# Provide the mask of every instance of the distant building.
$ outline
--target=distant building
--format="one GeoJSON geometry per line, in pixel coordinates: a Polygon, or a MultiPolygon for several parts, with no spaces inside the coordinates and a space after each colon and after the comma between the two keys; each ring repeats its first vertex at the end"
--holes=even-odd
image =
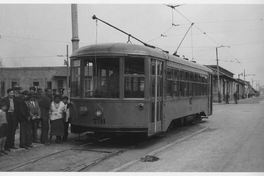
{"type": "MultiPolygon", "coordinates": [[[[219,66],[219,70],[220,88],[220,100],[221,102],[226,100],[226,96],[229,95],[229,100],[231,100],[235,97],[232,97],[237,90],[239,94],[239,98],[244,98],[245,90],[245,84],[243,80],[240,80],[233,78],[234,75],[235,74],[219,66]]],[[[214,102],[218,102],[218,90],[217,71],[217,66],[215,65],[205,65],[213,71],[213,100],[214,102]]]]}
{"type": "Polygon", "coordinates": [[[259,89],[260,95],[264,95],[264,86],[260,86],[259,89]]]}
{"type": "Polygon", "coordinates": [[[249,81],[245,81],[245,86],[246,88],[245,93],[245,97],[248,98],[252,97],[253,96],[259,96],[259,92],[255,90],[252,86],[249,81]]]}
{"type": "Polygon", "coordinates": [[[235,80],[237,80],[237,84],[236,89],[238,92],[238,98],[240,99],[247,98],[246,93],[247,95],[247,86],[248,88],[246,81],[243,80],[239,78],[237,79],[235,80]]]}
{"type": "Polygon", "coordinates": [[[66,67],[0,67],[0,97],[2,97],[6,95],[6,90],[9,88],[17,86],[22,87],[22,89],[27,90],[32,86],[44,89],[47,88],[52,89],[54,92],[60,89],[66,89],[67,71],[66,67]]]}

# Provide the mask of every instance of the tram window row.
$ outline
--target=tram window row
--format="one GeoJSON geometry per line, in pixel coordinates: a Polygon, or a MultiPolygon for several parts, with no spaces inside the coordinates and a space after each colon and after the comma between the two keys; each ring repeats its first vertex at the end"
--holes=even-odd
{"type": "MultiPolygon", "coordinates": [[[[73,60],[71,70],[72,96],[81,97],[106,98],[119,98],[121,95],[120,91],[123,90],[123,98],[144,98],[145,86],[145,65],[143,57],[127,57],[123,58],[115,57],[110,58],[100,57],[95,58],[93,57],[87,57],[86,59],[80,60],[73,60]]],[[[201,96],[208,95],[208,76],[206,75],[170,67],[166,68],[166,84],[162,83],[163,67],[164,62],[153,59],[151,61],[151,73],[150,77],[152,90],[151,94],[154,98],[155,94],[155,82],[158,81],[157,95],[158,97],[162,95],[162,85],[166,86],[166,96],[175,97],[179,96],[183,97],[190,96],[201,96]]]]}
{"type": "Polygon", "coordinates": [[[187,97],[190,96],[203,96],[208,95],[208,76],[201,74],[173,68],[168,68],[166,72],[166,86],[167,84],[166,91],[166,96],[174,97],[175,96],[187,97]]]}

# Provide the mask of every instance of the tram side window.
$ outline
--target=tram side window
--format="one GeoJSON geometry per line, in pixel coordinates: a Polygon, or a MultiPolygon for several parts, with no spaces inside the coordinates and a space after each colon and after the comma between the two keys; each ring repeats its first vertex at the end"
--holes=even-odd
{"type": "Polygon", "coordinates": [[[185,76],[185,72],[184,71],[180,71],[180,79],[179,83],[180,81],[179,95],[180,96],[184,96],[185,82],[184,83],[185,76]]]}
{"type": "Polygon", "coordinates": [[[175,69],[174,68],[173,75],[174,75],[173,80],[174,80],[173,83],[173,92],[174,96],[179,96],[179,91],[180,87],[178,86],[180,86],[179,81],[179,70],[175,69]]]}
{"type": "Polygon", "coordinates": [[[208,76],[205,75],[187,71],[168,68],[167,71],[166,75],[167,87],[167,96],[180,96],[184,97],[193,96],[203,96],[208,95],[208,76]],[[173,76],[171,79],[171,75],[173,71],[173,76]]]}
{"type": "Polygon", "coordinates": [[[79,97],[80,95],[80,60],[74,60],[72,61],[71,76],[71,96],[75,97],[79,97]]]}
{"type": "Polygon", "coordinates": [[[173,96],[173,92],[174,88],[173,85],[174,87],[173,82],[173,70],[171,69],[167,69],[166,76],[167,88],[166,95],[169,96],[173,96]]]}
{"type": "Polygon", "coordinates": [[[125,83],[124,88],[124,97],[127,98],[144,98],[145,83],[144,58],[128,57],[126,58],[125,59],[125,72],[124,79],[125,83]]]}
{"type": "Polygon", "coordinates": [[[185,72],[185,85],[184,94],[185,96],[189,96],[189,72],[185,72]]]}
{"type": "Polygon", "coordinates": [[[189,96],[193,96],[193,72],[190,72],[189,75],[189,84],[188,82],[189,86],[189,96]]]}
{"type": "Polygon", "coordinates": [[[192,93],[193,89],[193,83],[191,82],[187,83],[189,84],[189,96],[193,96],[193,91],[192,93]]]}

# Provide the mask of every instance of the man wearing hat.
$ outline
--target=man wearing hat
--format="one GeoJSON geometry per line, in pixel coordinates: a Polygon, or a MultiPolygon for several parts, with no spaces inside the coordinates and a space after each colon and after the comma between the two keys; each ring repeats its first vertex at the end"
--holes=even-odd
{"type": "Polygon", "coordinates": [[[29,111],[31,122],[33,141],[34,143],[38,143],[39,142],[38,139],[37,131],[39,122],[40,122],[40,110],[38,102],[36,99],[36,95],[34,94],[29,94],[29,100],[28,105],[29,111]]]}
{"type": "Polygon", "coordinates": [[[43,144],[47,144],[48,142],[49,123],[49,112],[51,103],[51,99],[49,93],[50,95],[50,91],[49,89],[45,89],[45,95],[43,92],[39,98],[39,105],[40,109],[41,127],[41,143],[43,144]]]}
{"type": "Polygon", "coordinates": [[[3,99],[3,100],[7,106],[6,114],[8,130],[7,133],[7,137],[5,147],[6,150],[10,151],[10,149],[17,149],[15,146],[15,138],[16,130],[18,126],[18,122],[17,118],[15,114],[15,110],[17,107],[15,106],[16,102],[15,104],[16,99],[15,98],[15,94],[14,89],[10,88],[6,90],[8,91],[7,92],[8,96],[3,99]]]}
{"type": "Polygon", "coordinates": [[[6,154],[4,146],[5,148],[6,139],[7,131],[7,127],[6,112],[5,112],[7,108],[7,106],[0,98],[0,155],[2,154],[6,154]]]}
{"type": "Polygon", "coordinates": [[[10,87],[7,91],[8,95],[7,97],[3,98],[4,103],[7,105],[6,116],[8,125],[7,136],[5,147],[6,150],[10,151],[10,149],[17,149],[15,146],[15,133],[18,126],[18,122],[17,118],[15,114],[15,109],[18,108],[14,105],[16,104],[15,102],[16,100],[14,94],[14,90],[11,88],[10,87]]]}
{"type": "Polygon", "coordinates": [[[32,137],[31,128],[30,115],[28,106],[29,96],[28,98],[29,92],[25,90],[25,91],[22,92],[21,97],[18,102],[19,103],[19,107],[17,111],[20,114],[17,116],[20,124],[20,147],[23,148],[27,149],[28,147],[32,147],[32,137]]]}

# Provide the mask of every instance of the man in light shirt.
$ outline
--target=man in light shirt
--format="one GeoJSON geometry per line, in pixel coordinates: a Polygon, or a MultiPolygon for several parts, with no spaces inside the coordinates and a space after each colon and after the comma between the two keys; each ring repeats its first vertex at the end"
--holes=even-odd
{"type": "Polygon", "coordinates": [[[8,96],[3,99],[7,106],[7,111],[6,115],[8,124],[8,128],[7,137],[5,148],[6,150],[10,151],[10,149],[18,149],[15,146],[14,141],[15,143],[15,133],[18,125],[18,121],[16,116],[15,115],[15,102],[14,104],[15,99],[14,94],[14,90],[10,88],[10,89],[7,90],[8,96]]]}

